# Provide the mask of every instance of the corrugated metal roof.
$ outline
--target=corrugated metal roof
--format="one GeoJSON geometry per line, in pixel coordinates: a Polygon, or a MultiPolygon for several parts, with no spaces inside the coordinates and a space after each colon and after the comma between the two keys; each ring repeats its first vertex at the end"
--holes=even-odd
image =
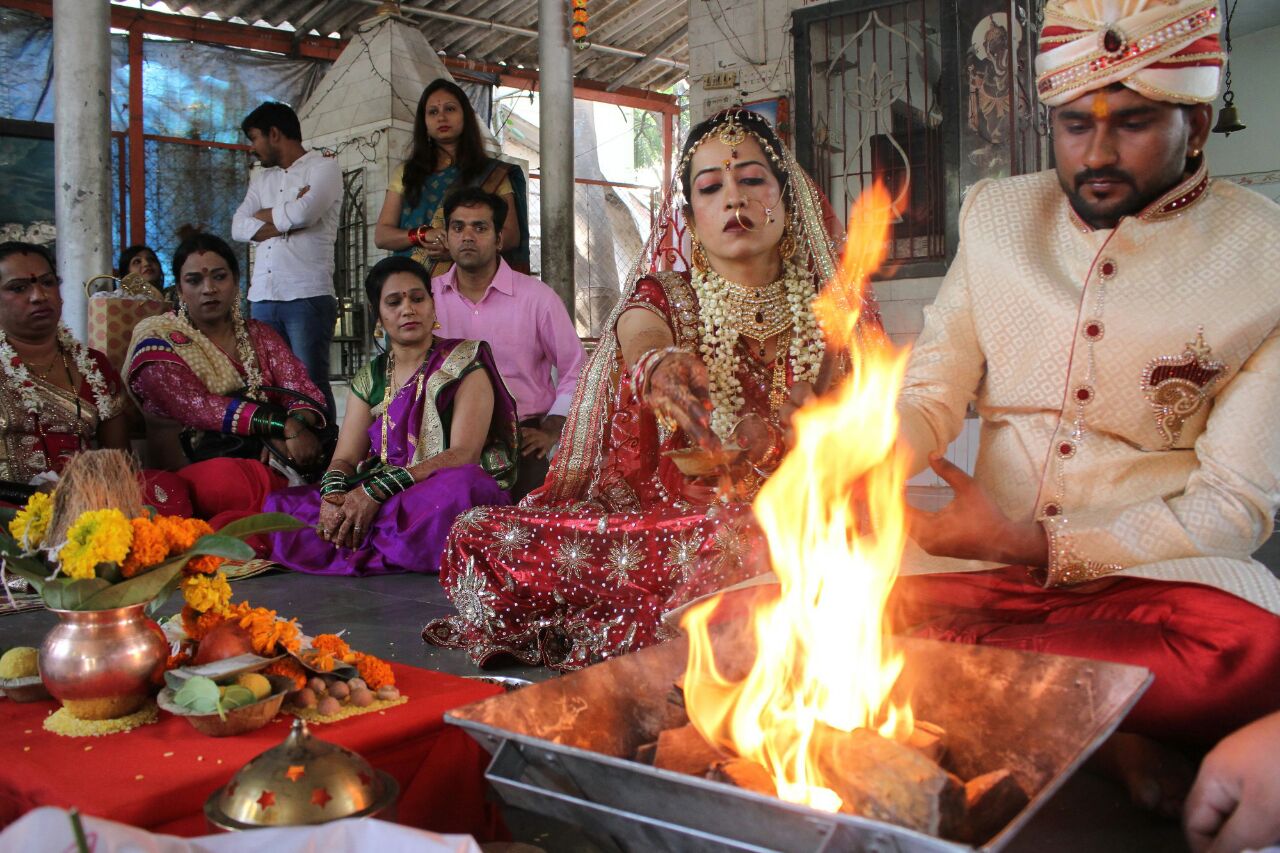
{"type": "MultiPolygon", "coordinates": [[[[661,90],[688,76],[687,0],[587,0],[589,49],[575,50],[574,77],[610,84],[622,81],[625,85],[661,90]]],[[[401,14],[423,30],[430,44],[443,55],[529,69],[538,67],[538,0],[420,0],[400,3],[401,14]]],[[[143,8],[283,28],[326,37],[334,32],[347,39],[359,23],[374,16],[379,0],[172,0],[140,0],[143,8]]]]}

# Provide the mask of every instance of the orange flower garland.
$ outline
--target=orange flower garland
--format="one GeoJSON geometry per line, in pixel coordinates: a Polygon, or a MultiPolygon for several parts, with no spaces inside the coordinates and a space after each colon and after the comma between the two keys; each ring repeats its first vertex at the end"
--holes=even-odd
{"type": "Polygon", "coordinates": [[[573,7],[571,33],[579,48],[586,48],[587,28],[586,24],[588,19],[587,7],[587,0],[572,0],[573,7]]]}
{"type": "Polygon", "coordinates": [[[395,684],[395,676],[389,665],[385,662],[371,655],[357,653],[355,663],[361,678],[365,681],[369,688],[375,690],[382,686],[395,684]]]}

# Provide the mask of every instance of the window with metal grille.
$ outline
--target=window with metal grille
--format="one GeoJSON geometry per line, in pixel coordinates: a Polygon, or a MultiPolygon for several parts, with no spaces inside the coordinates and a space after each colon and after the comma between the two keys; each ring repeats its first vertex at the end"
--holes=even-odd
{"type": "Polygon", "coordinates": [[[344,172],[342,201],[335,245],[335,263],[334,284],[337,303],[337,317],[330,362],[332,380],[349,380],[360,368],[366,359],[369,345],[367,309],[363,286],[368,270],[368,228],[365,198],[365,176],[362,168],[344,172]]]}
{"type": "Polygon", "coordinates": [[[956,249],[960,202],[968,187],[980,179],[1039,170],[1043,157],[1043,122],[1032,92],[1034,23],[1028,19],[1028,0],[846,0],[803,7],[793,12],[796,78],[796,153],[839,211],[844,211],[878,179],[894,198],[894,217],[886,264],[889,274],[923,276],[941,275],[956,249]]]}

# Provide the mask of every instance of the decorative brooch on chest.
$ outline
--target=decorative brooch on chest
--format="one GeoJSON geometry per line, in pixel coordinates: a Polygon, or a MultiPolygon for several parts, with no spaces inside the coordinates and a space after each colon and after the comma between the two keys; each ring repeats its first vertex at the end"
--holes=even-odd
{"type": "Polygon", "coordinates": [[[1211,391],[1228,369],[1223,362],[1212,360],[1212,350],[1204,341],[1203,326],[1199,326],[1195,341],[1188,342],[1183,352],[1179,355],[1159,356],[1151,360],[1145,368],[1142,379],[1142,388],[1154,411],[1157,429],[1165,440],[1165,449],[1171,449],[1178,441],[1185,422],[1202,408],[1211,391]]]}

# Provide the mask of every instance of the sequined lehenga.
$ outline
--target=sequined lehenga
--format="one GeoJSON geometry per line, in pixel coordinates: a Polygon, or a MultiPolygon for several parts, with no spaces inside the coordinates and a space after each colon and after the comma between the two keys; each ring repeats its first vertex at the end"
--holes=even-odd
{"type": "MultiPolygon", "coordinates": [[[[459,614],[430,621],[422,634],[429,643],[467,649],[477,666],[507,655],[525,663],[569,670],[661,641],[667,635],[661,615],[691,597],[742,579],[752,571],[746,557],[748,505],[718,503],[712,485],[683,476],[664,452],[689,446],[684,432],[664,429],[633,391],[614,331],[619,314],[636,306],[656,313],[670,325],[676,345],[698,353],[702,335],[698,297],[688,273],[655,271],[665,246],[680,246],[670,235],[679,223],[672,190],[650,244],[644,272],[637,274],[610,319],[608,333],[585,367],[547,484],[515,508],[478,507],[462,515],[452,530],[442,563],[441,582],[459,614]]],[[[833,274],[829,205],[790,157],[791,193],[802,246],[795,259],[816,288],[833,274]]],[[[753,413],[776,420],[779,401],[777,385],[789,389],[795,379],[795,365],[784,357],[764,364],[739,338],[737,377],[743,389],[737,416],[753,413]]],[[[862,322],[879,323],[870,296],[862,322]]]]}

